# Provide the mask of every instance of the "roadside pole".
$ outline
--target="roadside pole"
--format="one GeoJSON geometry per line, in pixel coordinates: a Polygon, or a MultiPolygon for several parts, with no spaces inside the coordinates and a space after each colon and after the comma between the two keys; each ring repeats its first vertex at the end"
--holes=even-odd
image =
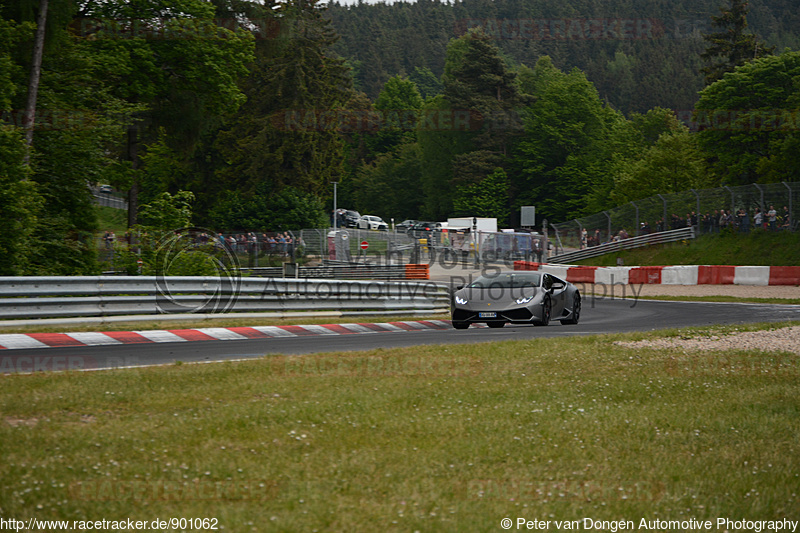
{"type": "Polygon", "coordinates": [[[543,253],[543,257],[544,263],[549,263],[549,246],[548,227],[548,223],[547,219],[543,219],[543,233],[544,239],[543,248],[544,246],[543,253]]]}

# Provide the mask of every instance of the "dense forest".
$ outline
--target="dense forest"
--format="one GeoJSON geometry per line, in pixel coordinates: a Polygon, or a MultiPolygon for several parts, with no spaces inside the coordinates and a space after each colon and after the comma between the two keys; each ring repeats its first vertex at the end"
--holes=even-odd
{"type": "Polygon", "coordinates": [[[332,204],[333,182],[338,183],[339,205],[388,218],[440,219],[453,215],[498,217],[504,226],[515,225],[521,205],[537,205],[537,213],[557,222],[658,193],[731,184],[800,180],[800,54],[798,46],[800,15],[790,0],[662,2],[608,2],[519,0],[340,5],[303,0],[258,3],[245,0],[110,0],[106,1],[24,0],[0,6],[0,274],[89,274],[98,270],[92,235],[98,230],[91,187],[105,182],[128,195],[130,225],[164,230],[191,223],[219,231],[243,230],[276,231],[326,225],[332,204]]]}
{"type": "MultiPolygon", "coordinates": [[[[656,107],[678,110],[692,110],[703,84],[701,55],[707,45],[702,35],[713,32],[712,19],[727,4],[726,0],[677,0],[666,2],[651,0],[632,2],[628,0],[570,0],[562,2],[543,0],[467,0],[451,3],[434,0],[420,0],[412,2],[343,5],[333,2],[328,11],[341,38],[333,48],[352,65],[355,87],[375,99],[389,77],[400,74],[414,80],[425,97],[437,90],[426,75],[429,70],[437,80],[444,72],[446,51],[449,41],[474,27],[482,28],[498,47],[501,55],[512,69],[522,65],[533,66],[539,57],[548,55],[556,67],[565,72],[578,67],[595,86],[604,101],[626,114],[633,111],[643,113],[656,107]]],[[[768,44],[781,51],[787,47],[798,51],[800,43],[800,10],[793,0],[757,0],[749,2],[748,28],[768,44]]]]}

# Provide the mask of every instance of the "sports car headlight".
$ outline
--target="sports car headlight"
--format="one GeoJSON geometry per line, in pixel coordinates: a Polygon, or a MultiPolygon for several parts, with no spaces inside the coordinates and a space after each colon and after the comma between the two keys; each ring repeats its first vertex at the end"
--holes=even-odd
{"type": "Polygon", "coordinates": [[[455,302],[460,305],[464,305],[467,303],[467,299],[456,296],[455,298],[455,302]]]}
{"type": "Polygon", "coordinates": [[[533,298],[533,296],[529,296],[531,297],[522,297],[515,300],[516,303],[520,305],[529,303],[533,298]]]}

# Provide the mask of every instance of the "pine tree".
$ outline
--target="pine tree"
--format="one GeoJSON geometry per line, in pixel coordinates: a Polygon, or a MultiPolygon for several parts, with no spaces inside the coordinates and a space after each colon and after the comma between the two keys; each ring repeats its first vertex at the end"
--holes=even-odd
{"type": "Polygon", "coordinates": [[[774,47],[766,47],[763,43],[758,41],[756,36],[748,31],[747,15],[749,10],[748,0],[729,0],[730,5],[727,9],[721,8],[721,15],[712,17],[712,25],[718,31],[702,36],[709,45],[701,55],[708,65],[702,69],[707,86],[722,78],[725,73],[733,71],[735,67],[740,66],[754,59],[772,54],[774,47]]]}
{"type": "Polygon", "coordinates": [[[281,35],[275,42],[265,43],[265,49],[256,52],[258,56],[245,87],[247,102],[233,119],[230,126],[218,136],[217,146],[228,164],[214,178],[223,182],[212,185],[251,194],[261,182],[268,182],[270,191],[277,192],[288,185],[303,193],[319,194],[328,190],[328,182],[341,179],[345,157],[341,131],[352,125],[345,118],[343,107],[351,96],[351,80],[343,59],[333,56],[331,49],[337,38],[328,20],[323,17],[324,6],[316,0],[291,0],[279,8],[281,35]]]}

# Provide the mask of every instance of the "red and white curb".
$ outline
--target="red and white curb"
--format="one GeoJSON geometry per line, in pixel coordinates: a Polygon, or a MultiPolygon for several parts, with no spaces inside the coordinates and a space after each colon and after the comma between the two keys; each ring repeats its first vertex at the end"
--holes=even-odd
{"type": "Polygon", "coordinates": [[[402,321],[383,323],[361,323],[309,325],[233,327],[219,327],[192,329],[95,332],[9,334],[0,334],[0,350],[60,347],[111,346],[118,345],[200,341],[235,340],[281,338],[320,335],[340,335],[429,330],[444,330],[453,328],[449,320],[426,320],[424,321],[402,321]]]}
{"type": "Polygon", "coordinates": [[[766,286],[771,285],[800,285],[800,266],[749,266],[703,265],[654,266],[602,267],[543,264],[521,261],[515,261],[514,270],[536,270],[550,273],[573,283],[634,284],[694,285],[721,284],[766,286]]]}

